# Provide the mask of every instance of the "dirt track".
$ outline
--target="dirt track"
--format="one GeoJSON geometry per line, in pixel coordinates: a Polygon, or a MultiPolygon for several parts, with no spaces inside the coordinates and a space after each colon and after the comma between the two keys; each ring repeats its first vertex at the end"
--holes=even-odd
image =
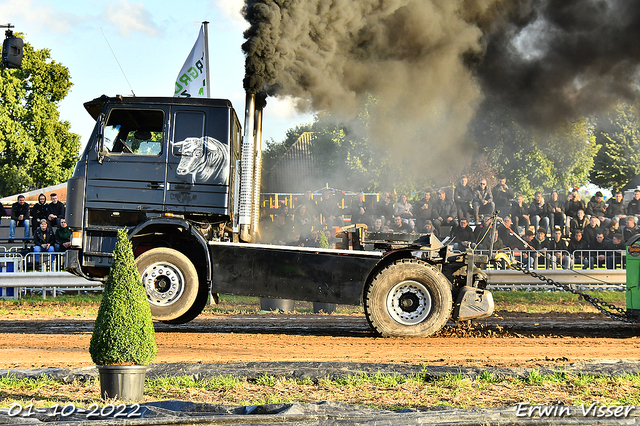
{"type": "MultiPolygon", "coordinates": [[[[156,336],[159,348],[156,363],[179,362],[204,363],[250,361],[327,361],[503,367],[550,366],[580,361],[617,358],[621,359],[640,360],[640,326],[616,322],[598,314],[534,314],[502,313],[474,326],[475,331],[455,330],[453,323],[438,336],[427,338],[388,339],[375,337],[369,328],[363,315],[204,315],[187,324],[174,326],[156,323],[156,336]]],[[[72,367],[93,365],[87,352],[94,319],[73,319],[49,317],[24,317],[8,316],[2,318],[0,340],[0,368],[72,367]]]]}

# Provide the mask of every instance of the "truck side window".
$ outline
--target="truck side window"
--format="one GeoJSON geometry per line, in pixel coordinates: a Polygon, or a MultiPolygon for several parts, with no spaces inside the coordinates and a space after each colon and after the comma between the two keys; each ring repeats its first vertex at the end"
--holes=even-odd
{"type": "Polygon", "coordinates": [[[110,113],[104,132],[104,146],[110,153],[115,154],[141,155],[156,156],[161,154],[164,143],[163,122],[164,124],[164,114],[162,110],[139,109],[113,109],[110,113]]]}

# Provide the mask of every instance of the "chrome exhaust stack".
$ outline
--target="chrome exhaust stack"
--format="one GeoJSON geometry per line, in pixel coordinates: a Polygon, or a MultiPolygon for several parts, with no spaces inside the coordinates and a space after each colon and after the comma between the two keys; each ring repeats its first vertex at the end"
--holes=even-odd
{"type": "Polygon", "coordinates": [[[242,143],[241,160],[240,190],[239,193],[239,214],[238,219],[240,240],[246,242],[252,242],[252,232],[251,227],[253,208],[254,178],[255,142],[254,128],[255,122],[255,94],[247,93],[245,105],[245,113],[244,134],[242,143]]]}
{"type": "Polygon", "coordinates": [[[262,164],[262,150],[261,146],[263,109],[265,105],[265,102],[260,95],[256,102],[255,119],[255,135],[254,148],[255,152],[254,173],[253,210],[251,225],[251,235],[254,241],[259,231],[260,205],[261,182],[262,164]]]}

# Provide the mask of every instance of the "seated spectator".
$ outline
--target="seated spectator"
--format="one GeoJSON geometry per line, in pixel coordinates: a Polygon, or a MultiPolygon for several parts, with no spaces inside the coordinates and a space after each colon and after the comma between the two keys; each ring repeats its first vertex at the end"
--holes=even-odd
{"type": "Polygon", "coordinates": [[[589,224],[583,229],[583,238],[586,240],[587,244],[592,244],[596,239],[597,233],[603,233],[600,223],[599,219],[595,216],[591,216],[589,220],[589,224]]]}
{"type": "Polygon", "coordinates": [[[402,194],[400,197],[400,201],[394,205],[394,216],[400,216],[403,222],[409,225],[412,232],[415,227],[415,222],[412,205],[408,201],[406,194],[402,194]]]}
{"type": "Polygon", "coordinates": [[[575,217],[571,219],[569,227],[570,235],[574,235],[576,230],[580,230],[583,231],[589,223],[589,221],[585,215],[585,211],[583,209],[579,209],[576,214],[575,217]]]}
{"type": "Polygon", "coordinates": [[[432,235],[439,239],[440,237],[431,220],[427,220],[424,225],[424,226],[420,231],[420,233],[432,235]]]}
{"type": "Polygon", "coordinates": [[[472,202],[473,207],[475,216],[475,223],[478,224],[480,223],[479,214],[487,215],[492,215],[495,209],[495,205],[492,194],[491,189],[487,185],[487,179],[482,179],[480,183],[476,188],[474,192],[474,196],[472,202]]]}
{"type": "Polygon", "coordinates": [[[492,193],[494,200],[495,204],[495,208],[503,215],[501,216],[508,215],[510,212],[511,202],[515,195],[512,189],[507,185],[505,176],[500,176],[498,184],[492,188],[492,193]]]}
{"type": "Polygon", "coordinates": [[[587,204],[585,213],[590,216],[594,216],[598,218],[603,224],[605,216],[607,206],[603,199],[603,195],[601,191],[597,191],[595,194],[587,204]]]}
{"type": "Polygon", "coordinates": [[[444,225],[452,228],[458,224],[455,219],[456,213],[456,208],[453,200],[447,197],[446,190],[443,188],[438,191],[438,196],[439,198],[434,205],[433,218],[433,224],[439,235],[443,235],[441,227],[444,225]]]}
{"type": "Polygon", "coordinates": [[[636,189],[634,192],[634,198],[630,200],[626,207],[626,214],[629,215],[636,216],[640,216],[640,189],[636,189]]]}
{"type": "Polygon", "coordinates": [[[584,203],[581,199],[578,190],[574,188],[568,198],[565,209],[565,213],[567,217],[567,221],[569,221],[577,216],[578,210],[586,211],[586,207],[584,203]]]}
{"type": "Polygon", "coordinates": [[[59,226],[56,231],[54,235],[55,243],[55,252],[64,252],[69,248],[71,244],[71,240],[72,232],[70,228],[68,228],[66,221],[64,217],[59,219],[59,226]]]}
{"type": "Polygon", "coordinates": [[[314,218],[314,222],[318,220],[317,204],[314,199],[312,191],[306,191],[304,199],[298,202],[299,206],[303,204],[306,205],[306,212],[314,218]]]}
{"type": "Polygon", "coordinates": [[[307,204],[300,204],[296,210],[294,218],[293,225],[297,233],[299,233],[302,238],[308,238],[311,233],[313,225],[313,219],[311,215],[307,212],[307,204]]]}
{"type": "Polygon", "coordinates": [[[555,226],[565,227],[566,217],[564,211],[564,203],[559,200],[558,192],[554,190],[551,194],[551,199],[547,201],[548,208],[549,212],[549,226],[551,230],[555,230],[555,226]]]}
{"type": "Polygon", "coordinates": [[[484,221],[476,226],[474,230],[475,239],[475,243],[478,249],[482,250],[488,249],[491,240],[492,216],[485,216],[484,221]]]}
{"type": "Polygon", "coordinates": [[[574,265],[582,264],[583,269],[587,269],[589,265],[588,247],[587,243],[583,238],[583,233],[581,229],[576,229],[569,243],[568,247],[568,251],[573,254],[573,259],[574,265]]]}
{"type": "Polygon", "coordinates": [[[475,235],[472,229],[468,226],[469,224],[468,219],[464,218],[460,218],[460,224],[452,229],[451,236],[455,238],[453,248],[458,251],[463,251],[469,248],[473,248],[475,239],[475,235]]]}
{"type": "Polygon", "coordinates": [[[612,251],[607,255],[606,263],[607,269],[622,268],[626,268],[626,246],[624,242],[622,234],[618,233],[614,233],[612,239],[608,243],[607,251],[608,250],[612,251]]]}
{"type": "Polygon", "coordinates": [[[358,205],[360,206],[352,207],[352,209],[358,209],[351,214],[351,224],[361,224],[366,225],[369,229],[372,225],[371,221],[370,216],[367,212],[366,206],[362,205],[358,205]]]}
{"type": "Polygon", "coordinates": [[[551,257],[554,267],[560,266],[564,269],[570,269],[570,257],[568,253],[568,247],[567,243],[563,238],[563,233],[559,226],[553,230],[553,239],[549,240],[547,247],[550,252],[551,257]]]}
{"type": "Polygon", "coordinates": [[[609,246],[608,242],[605,241],[602,231],[598,231],[596,235],[595,240],[588,243],[589,244],[590,258],[589,266],[592,270],[596,264],[598,268],[599,267],[604,267],[605,263],[605,250],[607,250],[609,246]]]}
{"type": "MultiPolygon", "coordinates": [[[[546,263],[546,253],[548,244],[548,240],[546,237],[546,230],[541,227],[537,229],[535,237],[531,240],[530,244],[533,249],[536,250],[535,256],[538,260],[537,265],[544,267],[546,263]]],[[[536,266],[536,262],[534,262],[534,269],[536,266]]],[[[534,256],[532,253],[532,257],[534,256]]]]}
{"type": "Polygon", "coordinates": [[[65,207],[63,203],[59,201],[56,193],[51,193],[50,198],[51,202],[47,206],[47,210],[48,214],[47,218],[50,226],[54,227],[58,227],[61,219],[65,217],[65,207]]]}
{"type": "Polygon", "coordinates": [[[399,216],[394,216],[394,222],[391,224],[389,228],[390,228],[391,232],[402,233],[411,233],[413,230],[409,224],[403,221],[403,219],[399,216]]]}
{"type": "Polygon", "coordinates": [[[10,221],[9,242],[12,243],[15,236],[15,230],[16,226],[24,226],[24,238],[31,238],[30,227],[30,218],[29,205],[25,201],[24,195],[19,195],[17,201],[12,205],[10,217],[10,221]]]}
{"type": "Polygon", "coordinates": [[[275,244],[286,245],[291,243],[296,240],[296,236],[294,233],[293,224],[287,222],[285,216],[280,214],[276,216],[276,221],[273,234],[273,241],[275,244]]]}
{"type": "Polygon", "coordinates": [[[618,233],[622,234],[622,231],[619,224],[620,223],[618,218],[615,217],[610,220],[609,224],[605,227],[604,231],[605,239],[610,240],[611,240],[614,234],[618,233]]]}
{"type": "MultiPolygon", "coordinates": [[[[48,227],[48,221],[44,218],[40,220],[40,225],[34,233],[34,253],[45,252],[49,252],[51,253],[55,251],[54,244],[55,246],[55,241],[53,233],[49,227],[48,227]]],[[[34,259],[36,263],[40,263],[40,256],[36,255],[34,259]]]]}
{"type": "Polygon", "coordinates": [[[537,256],[532,245],[534,238],[534,233],[529,228],[524,232],[523,240],[518,247],[521,251],[515,253],[516,260],[519,260],[526,268],[531,269],[534,267],[537,256]]]}
{"type": "Polygon", "coordinates": [[[516,228],[513,230],[519,234],[520,234],[519,228],[523,227],[525,232],[527,230],[530,224],[530,218],[528,213],[528,209],[523,205],[523,197],[521,194],[517,194],[516,201],[512,205],[511,212],[511,216],[516,228]]]}
{"type": "Polygon", "coordinates": [[[529,216],[532,224],[536,230],[543,228],[547,233],[549,225],[549,216],[550,212],[548,207],[541,192],[542,191],[536,191],[532,202],[529,207],[529,216]]]}
{"type": "Polygon", "coordinates": [[[625,243],[629,241],[632,237],[640,232],[636,225],[634,216],[629,215],[626,219],[626,225],[623,230],[623,236],[625,243]]]}
{"type": "Polygon", "coordinates": [[[383,192],[381,199],[376,205],[376,216],[381,217],[385,226],[390,225],[393,219],[394,208],[391,197],[389,192],[383,192]]]}
{"type": "Polygon", "coordinates": [[[258,234],[258,241],[264,243],[271,243],[273,236],[274,226],[273,219],[270,214],[267,208],[264,207],[260,209],[260,214],[258,234]]]}
{"type": "Polygon", "coordinates": [[[318,210],[322,216],[323,222],[328,228],[332,228],[333,226],[337,226],[341,227],[344,226],[344,221],[341,214],[340,208],[337,202],[334,197],[329,190],[323,190],[322,194],[322,198],[317,204],[318,210]]]}
{"type": "Polygon", "coordinates": [[[514,229],[515,227],[511,221],[511,217],[507,215],[498,227],[498,231],[500,238],[505,246],[513,249],[517,248],[520,243],[519,239],[514,229]]]}
{"type": "Polygon", "coordinates": [[[430,190],[422,192],[422,198],[415,203],[412,210],[415,215],[416,219],[416,228],[418,232],[422,232],[424,228],[426,221],[430,221],[433,219],[434,205],[435,203],[431,201],[431,194],[430,190]]]}
{"type": "Polygon", "coordinates": [[[386,228],[383,223],[383,221],[381,217],[374,219],[374,223],[373,225],[369,230],[369,232],[377,233],[388,232],[388,228],[386,231],[385,228],[386,228]]]}
{"type": "Polygon", "coordinates": [[[34,233],[38,228],[41,221],[43,219],[47,220],[48,216],[48,209],[46,203],[46,197],[43,193],[38,196],[38,203],[34,204],[31,209],[32,224],[32,228],[34,233]]]}
{"type": "Polygon", "coordinates": [[[612,219],[615,218],[620,219],[626,217],[626,207],[624,204],[623,195],[622,191],[617,191],[614,198],[613,197],[608,200],[608,206],[605,213],[605,217],[612,219]]]}
{"type": "Polygon", "coordinates": [[[454,198],[455,204],[456,206],[458,219],[466,218],[468,222],[469,218],[470,220],[470,215],[473,211],[472,202],[474,197],[474,193],[472,188],[468,183],[468,177],[465,175],[463,175],[459,185],[455,187],[454,198]]]}

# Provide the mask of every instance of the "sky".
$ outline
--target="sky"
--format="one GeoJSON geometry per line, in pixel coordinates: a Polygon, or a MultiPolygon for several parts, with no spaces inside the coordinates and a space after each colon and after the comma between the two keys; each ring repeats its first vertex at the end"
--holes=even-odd
{"type": "MultiPolygon", "coordinates": [[[[36,49],[49,49],[52,59],[68,67],[73,85],[69,94],[59,105],[61,119],[71,123],[71,131],[80,135],[83,147],[86,143],[95,123],[83,107],[83,103],[102,95],[139,96],[173,96],[175,80],[197,38],[202,21],[209,21],[209,42],[211,97],[229,99],[243,124],[245,94],[242,85],[244,73],[243,32],[247,25],[240,13],[244,0],[191,0],[187,2],[115,0],[106,1],[80,0],[0,0],[0,23],[12,23],[13,31],[24,33],[24,39],[36,49]]],[[[290,99],[269,98],[264,114],[263,140],[283,141],[287,129],[313,121],[312,115],[296,113],[290,99]]]]}

